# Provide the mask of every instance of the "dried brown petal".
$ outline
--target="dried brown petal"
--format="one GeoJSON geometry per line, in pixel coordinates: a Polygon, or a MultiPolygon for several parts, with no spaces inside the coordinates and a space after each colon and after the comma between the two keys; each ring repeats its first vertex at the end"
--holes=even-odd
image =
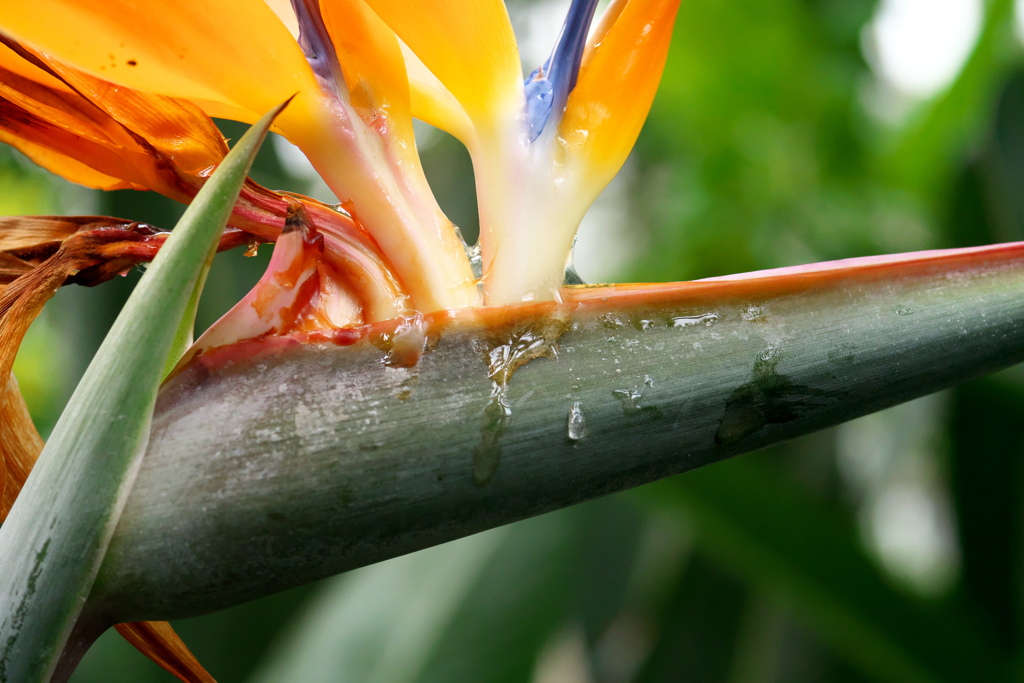
{"type": "Polygon", "coordinates": [[[4,461],[0,467],[3,471],[3,484],[0,496],[0,523],[4,520],[23,485],[43,446],[43,442],[32,421],[26,405],[13,374],[10,374],[0,397],[0,460],[4,461]]]}

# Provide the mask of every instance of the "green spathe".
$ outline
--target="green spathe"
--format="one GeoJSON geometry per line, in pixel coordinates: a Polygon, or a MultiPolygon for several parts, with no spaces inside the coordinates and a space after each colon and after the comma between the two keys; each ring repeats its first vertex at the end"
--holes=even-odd
{"type": "Polygon", "coordinates": [[[895,257],[714,281],[652,286],[629,285],[568,290],[572,318],[563,321],[557,357],[535,357],[496,390],[488,365],[501,346],[529,351],[526,331],[543,322],[529,305],[502,313],[515,320],[502,335],[483,310],[435,330],[434,345],[413,368],[389,367],[370,336],[348,347],[269,340],[223,349],[186,369],[164,387],[155,415],[153,439],[102,568],[89,607],[119,621],[174,619],[210,612],[354,568],[752,451],[922,395],[1024,360],[1024,244],[926,255],[895,257]],[[493,404],[497,392],[510,413],[501,430],[496,431],[493,404]]]}

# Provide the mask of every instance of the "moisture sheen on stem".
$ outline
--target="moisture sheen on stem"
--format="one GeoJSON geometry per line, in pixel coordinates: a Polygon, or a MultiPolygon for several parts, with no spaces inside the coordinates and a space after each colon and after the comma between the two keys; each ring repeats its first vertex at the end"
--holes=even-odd
{"type": "Polygon", "coordinates": [[[866,263],[696,283],[570,289],[564,307],[534,305],[427,319],[428,349],[416,364],[389,362],[382,340],[395,338],[377,330],[346,345],[287,343],[233,349],[193,365],[163,388],[149,450],[100,574],[90,610],[112,622],[193,616],[506,523],[685,471],[856,417],[1024,360],[1024,248],[1016,245],[866,263]],[[529,357],[515,372],[503,372],[529,357]]]}

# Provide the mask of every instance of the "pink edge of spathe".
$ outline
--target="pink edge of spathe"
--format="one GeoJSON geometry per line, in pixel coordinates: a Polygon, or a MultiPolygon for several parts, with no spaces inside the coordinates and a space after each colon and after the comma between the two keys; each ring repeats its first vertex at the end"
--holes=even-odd
{"type": "Polygon", "coordinates": [[[748,272],[701,279],[693,282],[710,282],[729,281],[823,272],[844,269],[851,269],[892,264],[923,261],[961,256],[984,255],[1004,251],[1016,253],[1024,249],[1024,242],[1013,242],[973,247],[950,249],[939,249],[851,258],[748,272]]]}
{"type": "MultiPolygon", "coordinates": [[[[442,311],[423,316],[424,333],[437,335],[450,326],[488,328],[518,324],[527,325],[541,317],[560,309],[575,313],[595,314],[605,310],[642,307],[697,306],[717,300],[767,298],[800,292],[819,287],[837,286],[847,279],[880,279],[888,277],[910,277],[942,270],[952,273],[987,265],[996,266],[1017,262],[1024,268],[1024,241],[966,248],[934,250],[853,258],[763,270],[691,281],[664,283],[637,283],[570,286],[562,290],[562,303],[549,301],[442,311]]],[[[209,370],[305,344],[325,344],[349,346],[370,337],[394,331],[402,319],[394,319],[355,327],[245,340],[210,350],[194,359],[195,370],[209,370]]]]}

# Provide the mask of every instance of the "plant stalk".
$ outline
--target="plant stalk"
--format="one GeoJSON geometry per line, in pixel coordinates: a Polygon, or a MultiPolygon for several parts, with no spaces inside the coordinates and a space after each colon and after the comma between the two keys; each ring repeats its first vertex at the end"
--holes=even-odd
{"type": "Polygon", "coordinates": [[[1024,243],[986,248],[856,261],[704,282],[566,289],[564,306],[525,305],[429,317],[427,350],[411,368],[388,360],[388,334],[378,327],[350,346],[279,341],[238,346],[194,364],[164,386],[158,403],[149,447],[90,598],[89,611],[108,621],[171,619],[202,614],[385,559],[673,475],[815,431],[1024,361],[1024,243]]]}

